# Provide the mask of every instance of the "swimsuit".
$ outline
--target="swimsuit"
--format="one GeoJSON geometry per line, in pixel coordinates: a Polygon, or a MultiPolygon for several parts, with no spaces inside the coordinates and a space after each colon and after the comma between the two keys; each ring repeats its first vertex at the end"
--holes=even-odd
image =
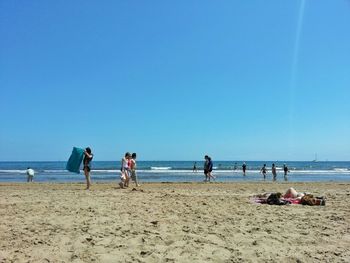
{"type": "Polygon", "coordinates": [[[86,155],[85,154],[83,162],[84,166],[83,170],[84,170],[86,169],[89,173],[91,170],[90,163],[93,158],[92,156],[91,158],[86,155]]]}

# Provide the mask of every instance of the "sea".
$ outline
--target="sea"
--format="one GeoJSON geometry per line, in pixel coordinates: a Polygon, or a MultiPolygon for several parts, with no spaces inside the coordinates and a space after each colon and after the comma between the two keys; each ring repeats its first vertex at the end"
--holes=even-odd
{"type": "MultiPolygon", "coordinates": [[[[264,181],[260,171],[261,167],[266,164],[268,168],[266,180],[272,180],[271,167],[273,162],[277,167],[277,181],[306,182],[350,182],[350,162],[330,161],[325,162],[289,161],[271,162],[273,161],[246,161],[247,169],[246,176],[243,176],[242,169],[243,161],[214,161],[214,166],[213,175],[216,177],[215,181],[220,182],[264,181]],[[285,177],[282,169],[285,162],[290,171],[287,177],[285,177]]],[[[79,174],[68,172],[65,168],[67,163],[62,161],[50,162],[0,162],[0,182],[25,182],[27,178],[25,170],[29,167],[35,171],[34,181],[39,182],[84,182],[85,178],[83,172],[79,174]]],[[[204,161],[196,161],[197,171],[193,171],[194,161],[137,161],[137,173],[140,182],[202,182],[204,179],[203,169],[204,161]]],[[[93,182],[115,182],[119,181],[120,175],[120,163],[112,161],[92,161],[91,177],[93,182]]]]}

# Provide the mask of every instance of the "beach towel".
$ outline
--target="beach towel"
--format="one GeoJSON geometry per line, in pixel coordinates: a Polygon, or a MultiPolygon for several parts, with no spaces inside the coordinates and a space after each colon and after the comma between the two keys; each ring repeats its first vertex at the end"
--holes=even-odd
{"type": "MultiPolygon", "coordinates": [[[[250,199],[252,203],[261,204],[275,204],[268,201],[268,197],[269,197],[274,193],[263,193],[265,194],[256,195],[251,197],[250,199]]],[[[280,198],[280,201],[282,202],[275,203],[279,205],[296,204],[301,204],[301,200],[300,199],[292,198],[280,198]]]]}
{"type": "Polygon", "coordinates": [[[74,146],[70,157],[67,163],[66,168],[68,171],[73,172],[79,174],[80,172],[80,166],[82,162],[84,154],[84,150],[80,148],[75,147],[74,146]]]}

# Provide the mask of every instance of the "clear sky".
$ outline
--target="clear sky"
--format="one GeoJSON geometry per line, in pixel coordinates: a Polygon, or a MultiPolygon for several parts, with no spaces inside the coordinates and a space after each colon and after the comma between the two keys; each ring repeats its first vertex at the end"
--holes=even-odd
{"type": "Polygon", "coordinates": [[[92,147],[96,160],[119,160],[124,151],[137,151],[140,160],[201,160],[204,154],[210,154],[216,160],[312,160],[317,152],[319,160],[350,160],[350,0],[297,1],[264,0],[236,1],[207,1],[203,0],[165,1],[29,1],[1,0],[0,8],[0,161],[33,160],[67,160],[73,146],[92,147]]]}

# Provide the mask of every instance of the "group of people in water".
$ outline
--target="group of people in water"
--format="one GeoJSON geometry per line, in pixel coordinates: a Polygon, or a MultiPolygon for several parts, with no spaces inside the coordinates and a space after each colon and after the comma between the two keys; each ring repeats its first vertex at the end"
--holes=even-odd
{"type": "MultiPolygon", "coordinates": [[[[275,164],[273,163],[271,168],[271,172],[273,177],[273,181],[276,181],[277,177],[277,168],[275,164]]],[[[260,172],[263,176],[263,179],[266,180],[267,171],[267,167],[265,163],[261,169],[260,168],[260,172]]],[[[286,181],[288,180],[287,177],[289,170],[286,164],[283,165],[284,178],[286,181]]],[[[247,165],[244,161],[242,167],[243,175],[246,176],[247,165]]],[[[237,163],[235,163],[234,168],[234,170],[237,170],[237,163]]]]}
{"type": "MultiPolygon", "coordinates": [[[[212,158],[205,154],[204,158],[205,162],[204,163],[204,168],[205,182],[210,182],[210,179],[215,179],[215,177],[212,173],[213,167],[213,163],[212,158]]],[[[277,181],[277,168],[275,164],[273,162],[271,169],[272,176],[273,181],[277,181]]],[[[263,179],[266,180],[267,171],[267,167],[265,163],[261,169],[260,168],[260,172],[263,176],[263,179]]],[[[287,181],[288,179],[287,175],[288,175],[289,170],[286,164],[284,164],[283,167],[284,176],[284,180],[287,181]]],[[[243,162],[242,167],[243,176],[246,176],[247,166],[245,162],[243,162]]],[[[197,162],[194,162],[193,168],[193,172],[197,172],[198,171],[197,166],[197,162]]],[[[233,170],[236,171],[237,169],[237,162],[233,165],[233,170]]]]}
{"type": "MultiPolygon", "coordinates": [[[[273,163],[271,168],[271,172],[273,177],[272,176],[273,181],[276,181],[277,177],[277,168],[275,164],[273,163]]],[[[265,163],[261,169],[260,168],[260,172],[263,176],[263,179],[266,180],[267,170],[266,164],[265,163]]],[[[289,170],[285,163],[283,166],[284,178],[284,180],[287,181],[288,179],[287,175],[289,171],[289,170]]]]}

